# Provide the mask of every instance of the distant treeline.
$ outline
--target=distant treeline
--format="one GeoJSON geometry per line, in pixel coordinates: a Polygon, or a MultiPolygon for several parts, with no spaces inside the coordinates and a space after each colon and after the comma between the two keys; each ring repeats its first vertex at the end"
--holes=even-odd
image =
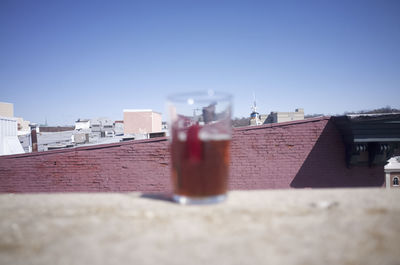
{"type": "Polygon", "coordinates": [[[40,132],[59,132],[68,131],[72,131],[76,128],[73,126],[40,126],[40,132]]]}
{"type": "MultiPolygon", "coordinates": [[[[352,111],[344,112],[344,114],[337,114],[338,116],[341,115],[359,114],[388,113],[400,113],[400,109],[392,108],[391,106],[388,106],[384,107],[370,110],[352,111]]],[[[244,117],[240,118],[236,118],[232,119],[232,123],[233,127],[236,127],[249,126],[250,122],[250,118],[248,117],[244,117]]],[[[324,116],[326,115],[321,113],[319,114],[309,114],[305,115],[305,118],[310,118],[324,116]]]]}
{"type": "Polygon", "coordinates": [[[386,106],[386,107],[370,110],[364,110],[356,112],[346,112],[344,113],[345,115],[350,114],[362,114],[383,113],[400,113],[400,109],[393,108],[389,106],[386,106]]]}
{"type": "Polygon", "coordinates": [[[249,126],[250,122],[250,118],[248,117],[244,117],[240,118],[234,118],[232,121],[232,126],[234,127],[238,127],[249,126]]]}

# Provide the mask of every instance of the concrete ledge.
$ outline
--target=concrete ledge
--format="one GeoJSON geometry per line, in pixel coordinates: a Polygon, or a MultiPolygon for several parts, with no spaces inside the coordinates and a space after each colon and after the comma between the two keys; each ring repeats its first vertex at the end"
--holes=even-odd
{"type": "Polygon", "coordinates": [[[0,194],[0,264],[266,264],[400,264],[400,192],[395,190],[373,189],[328,189],[323,190],[291,190],[239,191],[231,192],[227,201],[221,204],[202,206],[182,206],[172,203],[162,196],[136,193],[26,194],[0,194]]]}

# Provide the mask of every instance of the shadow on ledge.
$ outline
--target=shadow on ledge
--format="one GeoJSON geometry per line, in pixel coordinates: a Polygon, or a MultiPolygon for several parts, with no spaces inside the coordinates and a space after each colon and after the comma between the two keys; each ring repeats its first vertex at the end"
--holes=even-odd
{"type": "Polygon", "coordinates": [[[172,195],[173,194],[159,193],[142,193],[140,196],[140,198],[150,199],[155,200],[159,200],[163,201],[172,202],[173,204],[172,195]]]}
{"type": "Polygon", "coordinates": [[[346,168],[345,153],[345,146],[343,142],[342,137],[336,127],[332,122],[328,122],[314,146],[299,170],[290,184],[291,188],[324,188],[347,187],[381,187],[384,183],[384,170],[383,166],[376,166],[372,167],[364,166],[355,166],[351,168],[346,168]]]}

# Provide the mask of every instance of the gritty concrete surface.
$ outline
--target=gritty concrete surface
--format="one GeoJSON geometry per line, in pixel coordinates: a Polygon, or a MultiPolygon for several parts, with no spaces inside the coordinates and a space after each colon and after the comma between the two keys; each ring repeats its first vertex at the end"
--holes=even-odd
{"type": "Polygon", "coordinates": [[[400,264],[400,191],[379,189],[327,189],[323,190],[285,190],[239,191],[231,192],[227,201],[218,205],[181,206],[166,200],[163,196],[135,193],[106,193],[22,194],[0,194],[0,264],[190,264],[377,264],[400,264]]]}

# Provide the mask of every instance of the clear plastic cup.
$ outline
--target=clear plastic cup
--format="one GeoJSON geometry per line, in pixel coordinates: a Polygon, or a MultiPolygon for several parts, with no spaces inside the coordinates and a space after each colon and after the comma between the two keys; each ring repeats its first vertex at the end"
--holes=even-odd
{"type": "Polygon", "coordinates": [[[232,98],[230,94],[211,91],[201,92],[186,93],[171,95],[168,99],[168,105],[170,120],[169,124],[171,139],[172,179],[174,193],[173,196],[174,201],[183,204],[199,204],[220,202],[226,199],[229,171],[231,134],[232,130],[231,119],[232,98]]]}

